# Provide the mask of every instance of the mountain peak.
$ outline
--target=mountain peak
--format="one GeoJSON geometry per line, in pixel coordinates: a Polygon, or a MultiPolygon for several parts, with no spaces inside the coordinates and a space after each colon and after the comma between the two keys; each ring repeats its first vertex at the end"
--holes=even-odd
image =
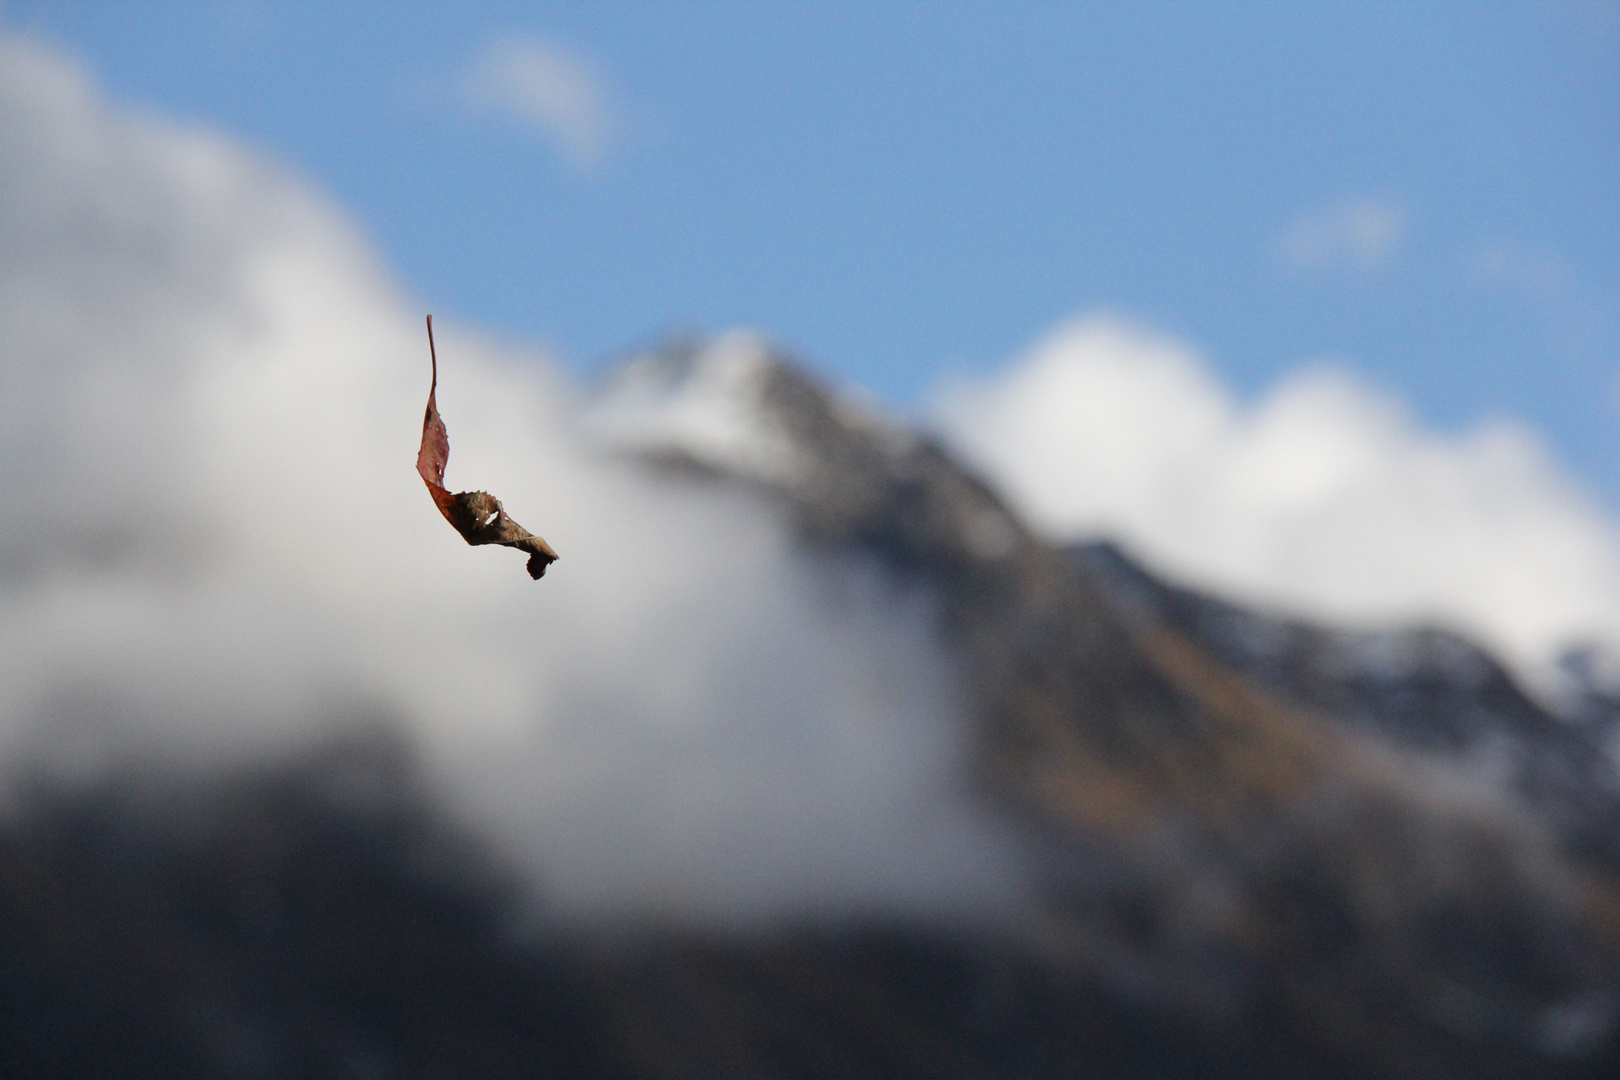
{"type": "Polygon", "coordinates": [[[764,339],[748,330],[733,330],[705,342],[681,342],[633,356],[607,379],[591,415],[598,434],[617,447],[654,455],[680,454],[712,469],[773,483],[790,483],[806,465],[784,429],[773,417],[771,385],[786,370],[764,339]]]}
{"type": "Polygon", "coordinates": [[[610,447],[761,486],[792,504],[809,536],[824,542],[854,541],[865,546],[886,546],[881,538],[902,524],[892,512],[897,505],[910,505],[904,525],[932,531],[921,545],[889,535],[891,554],[944,554],[947,548],[968,559],[1008,557],[1032,544],[1033,538],[996,494],[926,438],[893,421],[849,395],[830,389],[752,331],[733,330],[701,342],[682,341],[633,356],[605,380],[590,415],[593,429],[610,447]],[[925,512],[914,502],[920,498],[931,503],[925,512]]]}

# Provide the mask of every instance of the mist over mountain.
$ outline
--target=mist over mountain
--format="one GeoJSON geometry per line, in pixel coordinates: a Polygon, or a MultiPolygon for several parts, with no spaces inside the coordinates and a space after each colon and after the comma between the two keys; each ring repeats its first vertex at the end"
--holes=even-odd
{"type": "Polygon", "coordinates": [[[106,111],[82,77],[36,46],[6,43],[4,157],[15,183],[5,209],[0,305],[8,330],[6,455],[19,480],[4,511],[5,667],[0,748],[74,774],[156,754],[196,767],[291,749],[352,718],[386,717],[406,731],[454,809],[504,837],[508,858],[543,867],[553,902],[583,913],[641,906],[729,918],[786,907],[999,904],[1006,887],[996,839],[954,797],[953,676],[924,627],[928,599],[875,584],[861,567],[806,563],[780,516],[730,492],[673,490],[595,448],[580,431],[574,391],[540,358],[480,343],[442,319],[440,404],[454,434],[450,482],[497,491],[558,543],[570,570],[537,592],[512,590],[507,561],[465,547],[424,509],[421,481],[396,465],[414,460],[428,375],[419,315],[402,307],[350,230],[307,192],[228,143],[106,111]]]}
{"type": "Polygon", "coordinates": [[[997,484],[1020,511],[1047,535],[1074,541],[1110,536],[1184,581],[1293,613],[1365,628],[1421,623],[1444,625],[1486,644],[1540,693],[1554,697],[1568,688],[1557,660],[1571,646],[1597,646],[1603,680],[1614,684],[1613,659],[1620,630],[1620,536],[1613,521],[1562,472],[1538,433],[1509,417],[1490,418],[1458,433],[1427,429],[1397,400],[1332,362],[1310,363],[1249,401],[1218,383],[1195,347],[1116,316],[1098,314],[1057,327],[1002,373],[945,386],[938,396],[936,422],[958,453],[997,484]]]}
{"type": "MultiPolygon", "coordinates": [[[[0,39],[0,326],[0,439],[13,479],[0,513],[0,1001],[0,1057],[34,1075],[1605,1076],[1620,1059],[1620,793],[1601,643],[1614,628],[1612,527],[1512,438],[1448,444],[1394,425],[1376,460],[1395,471],[1416,441],[1427,487],[1456,509],[1439,555],[1424,552],[1422,519],[1394,531],[1420,567],[1518,522],[1436,592],[1388,593],[1350,629],[1307,588],[1209,594],[1243,517],[1289,551],[1338,523],[1382,489],[1377,468],[1340,488],[1299,477],[1284,513],[1220,510],[1238,475],[1277,491],[1260,436],[1216,408],[1211,437],[1239,464],[1173,479],[1176,460],[1209,458],[1207,440],[1104,484],[1108,444],[1085,456],[1071,504],[1051,471],[1068,465],[1084,412],[1045,426],[1012,414],[1023,374],[941,406],[941,440],[831,389],[751,332],[680,341],[628,359],[595,388],[576,387],[545,356],[487,340],[441,316],[439,404],[452,433],[451,486],[494,490],[563,555],[538,586],[510,551],[466,548],[438,516],[412,469],[428,380],[418,318],[341,215],[302,185],[228,140],[108,107],[85,75],[37,43],[0,39]],[[1501,474],[1521,477],[1499,519],[1462,497],[1501,474]],[[1585,681],[1555,674],[1558,649],[1596,639],[1585,681]],[[1477,605],[1446,605],[1511,564],[1524,575],[1477,605]],[[1445,630],[1364,625],[1377,613],[1431,612],[1445,630]],[[1182,580],[1212,514],[1218,559],[1182,580]],[[1126,548],[1071,543],[1089,529],[1112,529],[1126,548]],[[1205,492],[1175,516],[1176,483],[1205,492]]],[[[1394,543],[1357,564],[1346,582],[1400,562],[1394,543]]],[[[1146,420],[1115,445],[1147,447],[1164,433],[1146,420]]],[[[1173,401],[1190,368],[1162,369],[1173,401]]],[[[1340,442],[1362,446],[1354,408],[1340,442]]]]}

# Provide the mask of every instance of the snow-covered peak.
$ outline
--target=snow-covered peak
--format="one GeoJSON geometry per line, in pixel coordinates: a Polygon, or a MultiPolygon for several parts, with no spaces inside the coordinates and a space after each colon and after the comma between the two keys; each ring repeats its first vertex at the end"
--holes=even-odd
{"type": "Polygon", "coordinates": [[[695,347],[654,350],[633,358],[610,378],[592,411],[591,425],[596,434],[613,447],[647,453],[681,453],[720,470],[776,483],[790,483],[805,467],[791,437],[775,417],[768,400],[768,383],[779,366],[765,340],[753,332],[733,329],[695,347]]]}

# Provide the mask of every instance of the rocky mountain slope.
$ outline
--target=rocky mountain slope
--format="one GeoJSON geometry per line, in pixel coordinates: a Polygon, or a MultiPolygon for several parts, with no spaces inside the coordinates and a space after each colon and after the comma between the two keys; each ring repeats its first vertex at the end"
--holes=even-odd
{"type": "Polygon", "coordinates": [[[1578,1057],[1610,1038],[1619,988],[1614,764],[1596,743],[1602,725],[1579,727],[1539,709],[1489,657],[1454,637],[1430,631],[1360,637],[1265,619],[1163,583],[1108,549],[1061,550],[1032,534],[996,495],[933,442],[829,393],[755,343],[738,339],[641,357],[616,376],[608,394],[606,429],[625,445],[674,467],[749,483],[783,503],[809,543],[828,553],[858,550],[939,592],[942,632],[960,654],[969,682],[982,789],[1038,836],[1055,936],[1105,970],[1199,1011],[1260,1009],[1379,1057],[1379,1067],[1426,1076],[1469,1059],[1466,1075],[1517,1075],[1541,1055],[1578,1057]],[[1478,757],[1498,747],[1509,759],[1504,782],[1478,757]],[[1295,644],[1261,646],[1265,628],[1295,644]]]}
{"type": "Polygon", "coordinates": [[[1037,911],[990,926],[835,920],[733,934],[657,925],[586,931],[526,921],[514,890],[474,840],[444,825],[392,737],[367,737],[208,782],[134,773],[99,787],[25,784],[0,829],[0,1056],[34,1076],[1195,1077],[1606,1077],[1620,1072],[1620,864],[1615,857],[1616,785],[1599,701],[1581,723],[1546,713],[1483,653],[1439,630],[1360,635],[1264,616],[1162,581],[1110,546],[1047,543],[938,443],[834,394],[750,338],[728,337],[637,356],[605,384],[592,421],[603,442],[681,484],[740,487],[780,508],[816,559],[865,561],[937,598],[938,632],[958,660],[978,797],[1014,831],[1040,882],[1037,911]]]}
{"type": "Polygon", "coordinates": [[[1601,864],[1608,873],[1620,869],[1620,773],[1613,753],[1620,730],[1620,702],[1580,674],[1581,653],[1568,654],[1565,665],[1575,668],[1575,691],[1556,714],[1532,701],[1494,658],[1460,636],[1435,627],[1349,631],[1255,611],[1157,578],[1112,543],[1100,541],[1072,546],[1072,557],[1106,586],[1118,604],[1141,620],[1171,627],[1269,693],[1349,727],[1467,768],[1471,764],[1534,807],[1551,824],[1572,857],[1601,864]]]}

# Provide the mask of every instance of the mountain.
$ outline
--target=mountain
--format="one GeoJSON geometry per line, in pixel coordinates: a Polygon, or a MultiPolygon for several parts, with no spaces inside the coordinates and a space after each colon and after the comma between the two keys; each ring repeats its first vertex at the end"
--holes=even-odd
{"type": "Polygon", "coordinates": [[[1522,1075],[1544,1056],[1589,1051],[1611,1038],[1619,988],[1620,866],[1615,863],[1617,779],[1596,725],[1548,715],[1480,650],[1436,630],[1352,635],[1267,617],[1161,582],[1110,547],[1064,548],[1044,541],[938,443],[829,392],[755,340],[733,338],[640,356],[611,379],[603,409],[608,437],[669,469],[748,484],[790,512],[807,544],[831,556],[855,550],[938,592],[941,633],[961,658],[977,740],[976,767],[985,796],[1035,835],[1056,937],[1123,981],[1195,1010],[1261,1012],[1308,1031],[1333,1032],[1343,1054],[1368,1053],[1367,1068],[1405,1075],[1522,1075]]]}
{"type": "Polygon", "coordinates": [[[726,486],[775,506],[814,560],[861,562],[934,597],[938,632],[961,676],[976,797],[1014,836],[1038,883],[1034,910],[993,922],[829,918],[732,933],[669,924],[584,928],[538,919],[479,839],[447,825],[398,737],[371,729],[301,755],[201,780],[147,769],[87,787],[47,779],[25,784],[0,829],[0,1052],[30,1076],[1195,1077],[1606,1077],[1620,1072],[1620,869],[1613,826],[1619,799],[1603,701],[1589,696],[1577,717],[1550,714],[1482,651],[1443,631],[1346,632],[1261,613],[1162,580],[1111,545],[1046,541],[940,443],[828,389],[755,338],[730,334],[635,356],[605,381],[590,416],[597,438],[676,485],[726,486]]]}
{"type": "MultiPolygon", "coordinates": [[[[1157,578],[1110,541],[1095,541],[1071,546],[1071,556],[1106,586],[1118,605],[1148,623],[1168,626],[1268,693],[1360,732],[1467,767],[1471,763],[1490,770],[1501,784],[1540,811],[1572,857],[1612,872],[1620,869],[1620,770],[1609,750],[1620,727],[1620,704],[1589,680],[1577,680],[1577,693],[1555,714],[1529,698],[1500,663],[1469,641],[1436,626],[1382,630],[1344,630],[1257,611],[1157,578]]],[[[1564,660],[1579,676],[1580,653],[1570,653],[1564,660]]]]}

